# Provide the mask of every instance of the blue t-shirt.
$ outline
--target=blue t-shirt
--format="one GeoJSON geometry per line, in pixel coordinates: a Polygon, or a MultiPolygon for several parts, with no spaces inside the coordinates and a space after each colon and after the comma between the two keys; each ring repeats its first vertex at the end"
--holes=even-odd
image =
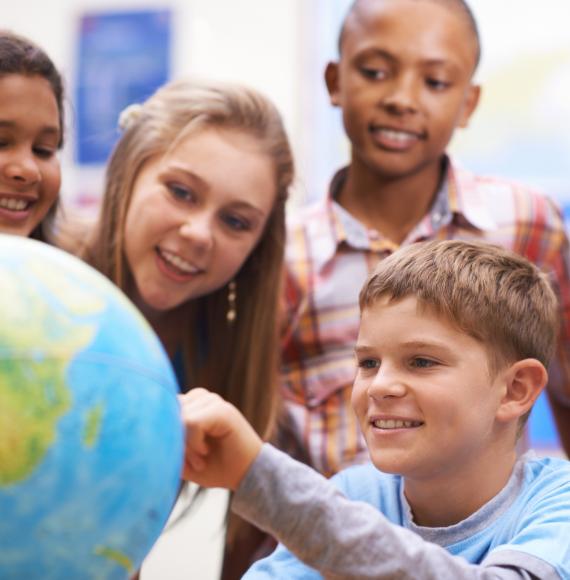
{"type": "MultiPolygon", "coordinates": [[[[566,576],[570,577],[570,555],[566,541],[564,549],[558,542],[558,523],[570,524],[570,465],[568,461],[552,458],[528,459],[518,464],[507,485],[498,495],[471,516],[455,525],[443,528],[422,527],[414,524],[410,508],[403,493],[403,477],[381,473],[371,465],[354,467],[340,473],[337,478],[337,484],[347,497],[369,503],[381,511],[389,521],[415,532],[425,540],[438,544],[452,554],[461,556],[471,563],[481,563],[492,550],[517,549],[550,562],[556,562],[566,552],[565,562],[560,562],[566,569],[566,576]]],[[[443,498],[433,499],[442,502],[443,498]]]]}
{"type": "MultiPolygon", "coordinates": [[[[366,570],[368,560],[370,576],[363,574],[357,577],[382,577],[382,562],[399,557],[405,567],[410,561],[421,561],[426,574],[418,571],[419,577],[439,577],[427,572],[440,570],[448,576],[453,564],[458,564],[457,572],[461,578],[477,577],[472,564],[525,570],[536,577],[570,579],[570,461],[550,458],[537,459],[529,453],[519,460],[508,483],[499,494],[468,518],[452,526],[441,528],[420,527],[414,524],[409,506],[404,496],[402,477],[380,473],[372,464],[345,469],[331,480],[349,499],[367,503],[380,512],[377,520],[367,515],[359,520],[355,518],[356,526],[370,524],[371,531],[366,530],[359,535],[350,520],[350,513],[332,509],[318,526],[313,525],[318,514],[320,497],[330,507],[338,499],[326,495],[326,491],[311,473],[295,472],[294,465],[286,465],[282,457],[278,460],[265,452],[257,472],[264,468],[274,478],[273,493],[275,503],[281,501],[282,517],[271,513],[271,519],[296,519],[291,543],[284,536],[279,536],[287,545],[300,546],[308,561],[317,553],[316,563],[350,559],[351,554],[337,550],[338,546],[351,545],[344,537],[351,536],[370,540],[365,551],[358,556],[358,569],[366,570]],[[297,489],[285,496],[278,487],[288,474],[297,479],[297,489]],[[332,535],[324,530],[335,517],[339,513],[332,535]],[[323,547],[323,537],[332,538],[328,546],[323,547]],[[294,511],[299,506],[308,504],[310,509],[294,511]],[[450,562],[449,554],[461,557],[450,562]],[[310,499],[309,493],[314,493],[314,500],[310,499]]],[[[312,579],[321,578],[319,573],[299,560],[280,544],[271,556],[256,563],[243,577],[249,580],[260,578],[312,579]]],[[[263,488],[273,487],[258,476],[259,486],[249,477],[247,492],[258,498],[259,511],[270,512],[269,499],[264,506],[263,488]]],[[[277,532],[287,527],[283,521],[271,527],[277,532]]],[[[357,503],[349,507],[355,511],[361,509],[357,503]]],[[[263,523],[264,515],[260,515],[259,523],[263,523]]],[[[445,501],[442,497],[433,501],[445,501]]]]}

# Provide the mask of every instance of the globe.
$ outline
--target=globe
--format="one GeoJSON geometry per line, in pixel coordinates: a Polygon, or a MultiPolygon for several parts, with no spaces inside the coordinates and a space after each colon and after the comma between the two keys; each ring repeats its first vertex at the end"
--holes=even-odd
{"type": "Polygon", "coordinates": [[[162,530],[178,493],[183,452],[183,429],[179,414],[176,380],[169,361],[153,331],[132,304],[107,279],[77,259],[46,244],[14,236],[0,235],[0,579],[124,579],[134,573],[162,530]]]}

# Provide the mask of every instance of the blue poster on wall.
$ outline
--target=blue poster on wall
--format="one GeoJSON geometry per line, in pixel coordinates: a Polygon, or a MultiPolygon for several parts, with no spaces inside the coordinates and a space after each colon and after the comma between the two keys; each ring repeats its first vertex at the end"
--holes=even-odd
{"type": "Polygon", "coordinates": [[[75,104],[77,113],[76,125],[76,161],[80,164],[101,164],[105,163],[119,135],[117,123],[120,112],[131,103],[143,101],[169,78],[171,57],[171,15],[169,10],[90,13],[82,16],[80,26],[75,104]]]}

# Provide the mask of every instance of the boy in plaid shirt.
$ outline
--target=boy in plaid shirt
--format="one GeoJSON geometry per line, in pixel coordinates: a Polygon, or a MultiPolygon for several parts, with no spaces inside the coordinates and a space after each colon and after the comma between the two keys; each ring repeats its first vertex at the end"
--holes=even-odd
{"type": "Polygon", "coordinates": [[[456,127],[466,127],[479,99],[480,89],[472,80],[480,55],[479,35],[473,15],[464,0],[357,0],[351,7],[343,25],[339,41],[340,61],[328,64],[325,77],[332,104],[341,108],[346,133],[351,143],[351,162],[333,177],[328,197],[292,218],[288,234],[287,326],[284,338],[282,378],[286,412],[280,433],[279,447],[329,476],[343,467],[366,460],[368,453],[350,402],[354,370],[353,349],[358,330],[358,291],[374,265],[399,247],[425,240],[457,239],[486,241],[501,245],[528,258],[551,276],[560,304],[561,331],[547,389],[565,449],[570,451],[570,262],[568,241],[560,211],[550,199],[519,184],[478,176],[460,168],[445,152],[456,127]]]}

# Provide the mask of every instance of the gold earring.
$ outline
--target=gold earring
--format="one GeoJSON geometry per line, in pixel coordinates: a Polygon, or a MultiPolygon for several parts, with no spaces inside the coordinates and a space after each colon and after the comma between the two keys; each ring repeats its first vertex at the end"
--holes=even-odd
{"type": "Polygon", "coordinates": [[[227,312],[226,317],[228,324],[233,324],[237,316],[237,308],[236,304],[237,294],[237,285],[234,279],[228,285],[228,308],[227,312]]]}

